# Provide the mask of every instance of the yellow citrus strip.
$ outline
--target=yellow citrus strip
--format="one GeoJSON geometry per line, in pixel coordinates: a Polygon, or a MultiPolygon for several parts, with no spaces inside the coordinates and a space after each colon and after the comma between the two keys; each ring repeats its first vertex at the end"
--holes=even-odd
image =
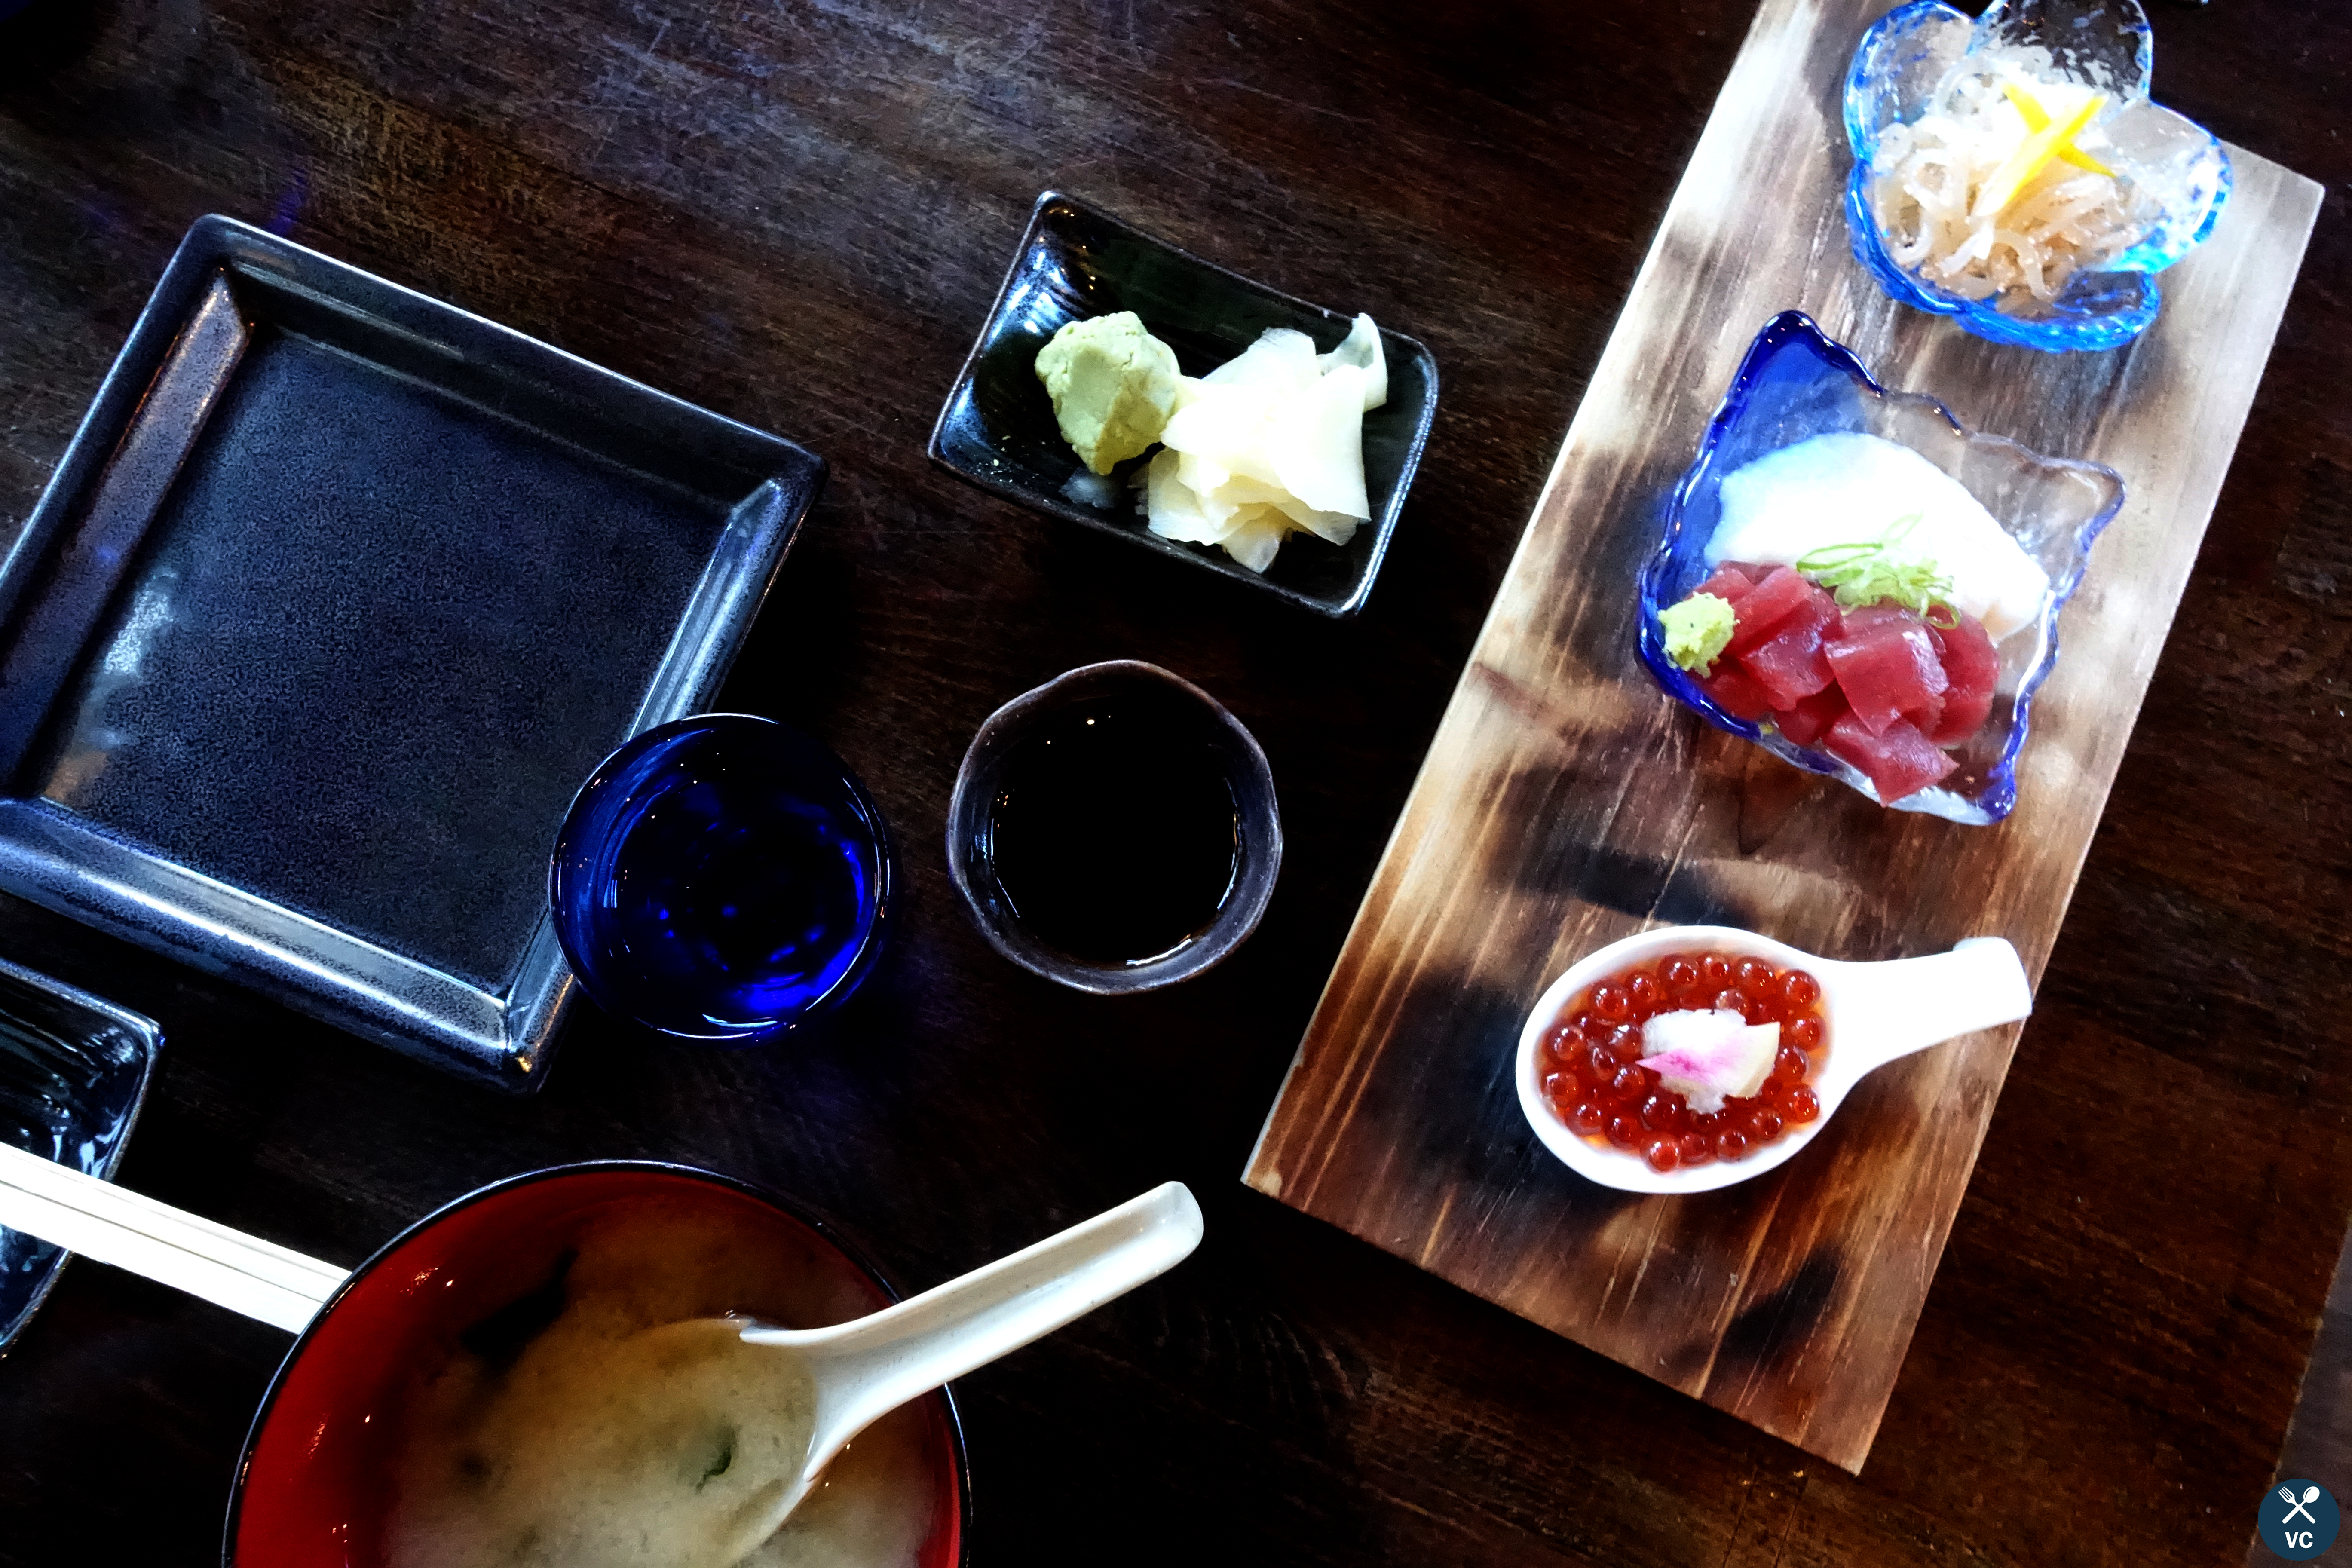
{"type": "Polygon", "coordinates": [[[2057,155],[2061,160],[2078,168],[2112,178],[2119,178],[2112,168],[2070,143],[2059,148],[2057,155]]]}
{"type": "Polygon", "coordinates": [[[2050,124],[2050,116],[2034,97],[2013,82],[2005,80],[2002,84],[2005,94],[2022,118],[2029,132],[2041,132],[2050,124]]]}
{"type": "Polygon", "coordinates": [[[1977,215],[1999,214],[2050,161],[2071,150],[2071,139],[2089,123],[2105,103],[2105,94],[2094,94],[2063,123],[2054,122],[2036,106],[2036,114],[2043,122],[2039,128],[2031,128],[2035,115],[2027,116],[2030,133],[1981,189],[1970,210],[1977,215]]]}
{"type": "MultiPolygon", "coordinates": [[[[2003,81],[2003,89],[2011,102],[2019,111],[2030,132],[2041,132],[2050,123],[2050,116],[2032,95],[2013,82],[2003,81]]],[[[2117,177],[2110,167],[2069,142],[2060,146],[2057,155],[2060,159],[2076,167],[2114,178],[2117,177]]]]}
{"type": "MultiPolygon", "coordinates": [[[[2029,132],[2038,132],[2046,128],[2051,117],[2033,96],[2013,82],[2003,81],[2003,89],[2024,121],[2029,132]]],[[[2113,178],[2118,178],[2112,168],[2076,147],[2069,141],[2060,146],[2056,156],[2072,165],[2113,178]]]]}

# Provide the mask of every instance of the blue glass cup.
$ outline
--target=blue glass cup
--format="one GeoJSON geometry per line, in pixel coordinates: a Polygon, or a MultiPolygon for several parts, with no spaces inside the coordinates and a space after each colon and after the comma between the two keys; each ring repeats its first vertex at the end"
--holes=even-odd
{"type": "Polygon", "coordinates": [[[663,725],[631,740],[599,765],[575,796],[556,841],[549,884],[555,931],[576,977],[604,1008],[678,1039],[733,1047],[764,1043],[840,1005],[869,974],[882,945],[895,869],[882,818],[858,781],[827,748],[791,727],[751,714],[705,714],[663,725]]]}

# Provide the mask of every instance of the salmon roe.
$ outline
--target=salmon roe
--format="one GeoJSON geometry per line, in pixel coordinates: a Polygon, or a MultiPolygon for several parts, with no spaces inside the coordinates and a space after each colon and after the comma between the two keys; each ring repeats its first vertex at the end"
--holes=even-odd
{"type": "Polygon", "coordinates": [[[1606,977],[1572,998],[1545,1036],[1540,1072],[1544,1095],[1561,1121],[1589,1142],[1637,1154],[1659,1173],[1718,1160],[1739,1160],[1821,1115],[1813,1083],[1828,1040],[1820,984],[1803,970],[1780,970],[1758,958],[1719,952],[1675,953],[1606,977]],[[1770,1073],[1754,1098],[1728,1098],[1719,1113],[1693,1113],[1683,1094],[1663,1089],[1657,1073],[1640,1064],[1643,1024],[1659,1013],[1718,1008],[1738,1012],[1749,1024],[1779,1023],[1781,1045],[1770,1073]]]}

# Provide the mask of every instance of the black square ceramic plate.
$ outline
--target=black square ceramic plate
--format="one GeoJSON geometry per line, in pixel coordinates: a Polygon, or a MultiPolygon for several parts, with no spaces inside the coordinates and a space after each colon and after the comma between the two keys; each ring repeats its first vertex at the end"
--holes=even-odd
{"type": "Polygon", "coordinates": [[[572,792],[602,757],[634,732],[698,710],[714,694],[824,474],[813,455],[479,319],[234,222],[208,216],[184,240],[0,576],[0,885],[131,940],[243,981],[301,1010],[452,1069],[517,1090],[536,1087],[573,985],[546,915],[547,856],[572,792]]]}
{"type": "Polygon", "coordinates": [[[1337,617],[1361,608],[1387,548],[1432,423],[1437,398],[1436,365],[1426,348],[1412,338],[1381,330],[1390,381],[1388,402],[1363,416],[1363,449],[1371,517],[1342,548],[1294,534],[1263,576],[1238,565],[1223,550],[1166,540],[1149,531],[1127,485],[1150,455],[1123,463],[1113,476],[1117,500],[1106,507],[1074,500],[1064,489],[1084,467],[1060,434],[1049,396],[1034,374],[1035,355],[1062,326],[1074,320],[1129,310],[1174,351],[1186,375],[1199,376],[1244,351],[1270,327],[1301,330],[1327,352],[1344,338],[1353,316],[1306,303],[1181,250],[1066,195],[1043,194],[995,302],[933,428],[930,458],[971,482],[1038,510],[1098,528],[1337,617]]]}
{"type": "MultiPolygon", "coordinates": [[[[144,1099],[163,1037],[153,1021],[15,965],[0,962],[0,1140],[98,1177],[111,1179],[144,1099]]],[[[0,1226],[0,1351],[11,1344],[50,1290],[66,1258],[62,1248],[0,1226]]]]}

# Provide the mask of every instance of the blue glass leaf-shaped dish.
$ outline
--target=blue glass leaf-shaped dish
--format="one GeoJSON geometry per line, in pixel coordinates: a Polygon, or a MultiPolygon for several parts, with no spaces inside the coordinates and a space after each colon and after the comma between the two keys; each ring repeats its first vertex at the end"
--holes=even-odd
{"type": "Polygon", "coordinates": [[[1668,500],[1659,545],[1640,574],[1639,655],[1665,690],[1718,728],[1757,742],[1798,767],[1837,778],[1874,800],[1877,796],[1864,774],[1824,752],[1795,745],[1770,725],[1739,720],[1718,708],[1665,653],[1657,614],[1691,593],[1710,573],[1706,552],[1720,519],[1722,478],[1770,452],[1827,432],[1864,432],[1911,447],[1964,485],[2046,572],[2052,585],[2037,621],[2003,639],[1995,701],[1984,726],[1964,745],[1948,749],[1959,766],[1942,784],[1885,805],[1967,824],[1988,825],[2009,816],[2017,801],[2016,763],[2027,737],[2032,700],[2056,663],[2058,616],[2083,577],[2091,546],[2123,503],[2125,486],[2114,470],[2088,462],[2042,456],[2008,438],[1970,432],[1933,397],[1885,391],[1849,350],[1825,336],[1808,316],[1792,310],[1777,316],[1758,333],[1703,438],[1698,455],[1668,500]]]}
{"type": "Polygon", "coordinates": [[[1867,30],[1852,63],[1843,95],[1845,127],[1855,161],[1845,204],[1854,254],[1891,297],[1924,310],[1951,316],[1969,332],[1993,341],[2052,352],[2113,348],[2131,340],[2155,321],[2161,297],[2154,274],[2178,260],[2210,233],[2231,188],[2231,165],[2222,146],[2207,130],[2147,99],[2153,37],[2137,0],[1997,0],[1975,21],[1940,0],[1910,0],[1867,30]],[[2078,148],[2114,170],[2136,234],[2132,245],[2113,258],[2078,270],[2046,302],[2015,289],[1997,300],[1973,300],[1900,263],[1879,215],[1877,164],[1889,131],[1918,122],[1978,81],[2031,80],[2105,93],[2108,102],[2077,139],[2078,148]]]}

